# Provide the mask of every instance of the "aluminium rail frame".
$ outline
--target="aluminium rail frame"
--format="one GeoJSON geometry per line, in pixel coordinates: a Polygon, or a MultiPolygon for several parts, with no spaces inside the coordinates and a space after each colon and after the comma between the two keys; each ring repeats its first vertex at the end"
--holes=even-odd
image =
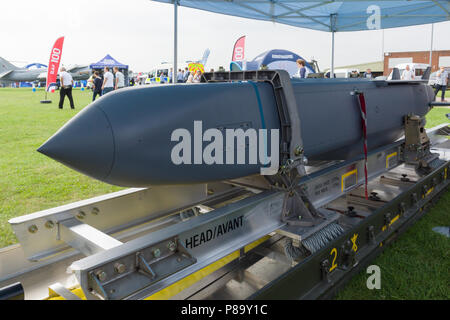
{"type": "Polygon", "coordinates": [[[261,299],[324,298],[332,296],[336,290],[375,256],[396,236],[424,214],[429,204],[433,202],[448,188],[449,153],[448,141],[436,134],[444,125],[427,131],[432,143],[443,161],[428,174],[419,174],[403,163],[400,156],[403,140],[368,153],[369,188],[375,192],[369,200],[361,198],[363,159],[311,167],[298,183],[322,214],[334,213],[346,232],[314,253],[292,262],[281,254],[280,244],[286,236],[300,242],[308,236],[308,229],[294,230],[280,219],[284,194],[258,183],[250,182],[247,186],[241,181],[227,181],[218,183],[143,189],[130,189],[12,219],[10,222],[21,244],[0,249],[0,287],[19,282],[23,285],[26,299],[46,298],[49,294],[69,299],[81,296],[89,299],[216,298],[242,298],[261,299]],[[267,271],[275,262],[276,270],[267,271]],[[241,288],[235,291],[230,295],[230,288],[241,288]]]}

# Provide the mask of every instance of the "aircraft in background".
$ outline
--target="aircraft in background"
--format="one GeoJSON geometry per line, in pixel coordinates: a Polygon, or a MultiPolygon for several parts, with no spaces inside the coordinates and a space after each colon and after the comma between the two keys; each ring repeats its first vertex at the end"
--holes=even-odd
{"type": "MultiPolygon", "coordinates": [[[[90,77],[91,73],[91,70],[88,65],[72,65],[74,66],[66,67],[66,71],[72,75],[73,80],[86,80],[90,77]]],[[[47,71],[46,69],[45,72],[41,73],[38,78],[41,81],[46,81],[47,71]]]]}
{"type": "MultiPolygon", "coordinates": [[[[24,68],[20,68],[14,65],[5,59],[0,57],[0,81],[22,82],[26,82],[45,81],[47,74],[47,68],[38,68],[32,69],[24,68]]],[[[87,80],[91,73],[91,71],[88,65],[76,65],[71,67],[66,67],[67,71],[71,74],[74,80],[87,80]]]]}

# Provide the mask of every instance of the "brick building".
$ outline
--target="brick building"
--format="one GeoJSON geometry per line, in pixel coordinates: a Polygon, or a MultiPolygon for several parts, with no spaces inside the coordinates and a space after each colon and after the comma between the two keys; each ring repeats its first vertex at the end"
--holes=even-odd
{"type": "MultiPolygon", "coordinates": [[[[395,65],[402,63],[420,63],[429,64],[429,51],[415,51],[411,52],[385,52],[384,57],[384,74],[382,75],[388,76],[392,70],[395,65]]],[[[441,66],[450,67],[450,50],[437,50],[432,52],[432,72],[436,71],[441,66]]]]}

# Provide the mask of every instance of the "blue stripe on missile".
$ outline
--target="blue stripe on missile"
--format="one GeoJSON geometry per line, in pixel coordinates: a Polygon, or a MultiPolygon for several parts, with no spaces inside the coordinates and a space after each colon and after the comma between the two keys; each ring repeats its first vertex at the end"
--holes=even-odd
{"type": "Polygon", "coordinates": [[[255,82],[249,81],[249,82],[253,87],[254,88],[257,100],[260,113],[261,120],[262,124],[262,129],[266,129],[266,126],[263,112],[261,100],[258,88],[257,87],[255,82]]]}
{"type": "MultiPolygon", "coordinates": [[[[266,129],[266,124],[265,122],[263,110],[260,96],[258,87],[257,87],[255,82],[249,81],[248,81],[253,87],[254,88],[257,100],[260,113],[261,120],[262,124],[262,129],[266,129]]],[[[264,159],[263,164],[265,167],[268,163],[267,158],[267,132],[264,132],[263,136],[264,144],[264,159]]]]}

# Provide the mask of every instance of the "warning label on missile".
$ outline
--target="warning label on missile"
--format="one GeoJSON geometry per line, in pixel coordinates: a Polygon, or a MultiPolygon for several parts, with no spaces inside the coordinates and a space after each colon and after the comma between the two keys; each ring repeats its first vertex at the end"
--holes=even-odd
{"type": "Polygon", "coordinates": [[[199,246],[209,241],[213,240],[222,236],[243,226],[243,215],[241,215],[217,225],[197,234],[185,239],[185,246],[188,250],[199,246]]]}

